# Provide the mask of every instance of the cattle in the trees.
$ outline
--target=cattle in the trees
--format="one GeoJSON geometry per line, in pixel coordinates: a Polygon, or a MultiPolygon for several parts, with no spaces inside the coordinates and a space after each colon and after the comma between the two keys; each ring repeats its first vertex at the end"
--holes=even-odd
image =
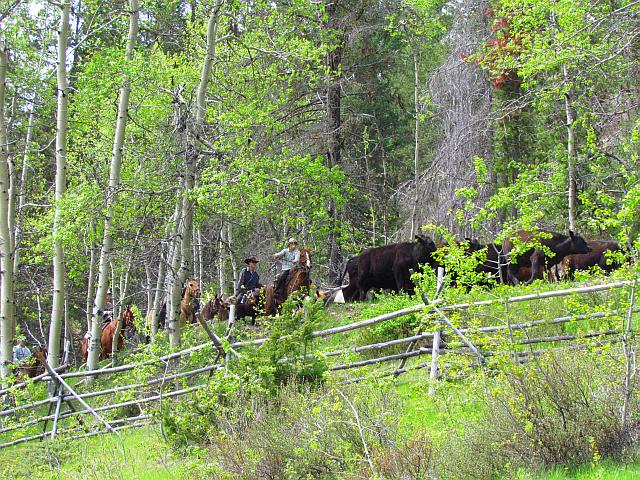
{"type": "Polygon", "coordinates": [[[608,259],[607,252],[616,252],[620,250],[618,242],[614,241],[595,240],[586,242],[592,251],[585,253],[568,255],[563,261],[563,263],[567,277],[573,280],[575,271],[580,270],[587,270],[592,267],[597,266],[607,273],[609,273],[615,269],[620,267],[620,263],[612,259],[608,259]]]}
{"type": "Polygon", "coordinates": [[[364,300],[368,291],[372,289],[389,289],[398,292],[403,291],[413,293],[414,285],[410,278],[412,271],[418,271],[419,265],[428,264],[432,267],[436,266],[432,255],[436,248],[435,244],[431,238],[417,234],[414,242],[407,242],[368,249],[357,256],[357,266],[355,278],[350,278],[350,283],[355,289],[355,299],[364,300]]]}
{"type": "Polygon", "coordinates": [[[506,271],[506,279],[511,283],[518,284],[517,272],[522,267],[531,267],[531,277],[525,282],[528,284],[542,277],[541,272],[559,263],[568,255],[589,253],[591,249],[584,238],[571,232],[569,236],[558,233],[541,230],[537,232],[518,231],[503,243],[503,253],[505,257],[506,271]],[[532,247],[516,255],[511,254],[514,248],[514,242],[516,241],[544,246],[554,253],[552,257],[545,254],[541,248],[532,247]]]}

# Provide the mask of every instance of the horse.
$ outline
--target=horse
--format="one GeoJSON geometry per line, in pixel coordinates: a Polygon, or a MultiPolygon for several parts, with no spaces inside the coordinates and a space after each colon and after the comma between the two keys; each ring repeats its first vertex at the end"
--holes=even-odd
{"type": "MultiPolygon", "coordinates": [[[[179,318],[181,326],[184,326],[187,322],[192,324],[198,322],[198,316],[200,309],[199,297],[201,292],[198,279],[191,278],[182,289],[179,318]]],[[[167,301],[163,300],[157,313],[158,321],[158,330],[164,329],[166,325],[167,311],[167,301]]],[[[150,329],[152,321],[151,315],[152,311],[150,309],[147,315],[147,325],[150,329]]]]}
{"type": "Polygon", "coordinates": [[[18,367],[17,376],[24,378],[26,377],[33,378],[45,372],[45,365],[48,353],[46,349],[40,346],[38,346],[32,354],[32,356],[18,367]]]}
{"type": "MultiPolygon", "coordinates": [[[[100,340],[100,360],[105,359],[112,355],[112,349],[114,336],[120,322],[122,321],[122,325],[119,334],[116,347],[116,351],[120,351],[124,346],[125,337],[124,332],[135,330],[134,319],[134,314],[130,307],[127,307],[121,315],[104,326],[102,332],[100,340]]],[[[82,341],[81,349],[83,357],[86,363],[88,357],[88,342],[89,336],[88,331],[82,341]]]]}
{"type": "Polygon", "coordinates": [[[282,304],[295,292],[311,286],[311,281],[310,272],[312,265],[310,251],[304,248],[300,248],[300,255],[298,263],[288,277],[286,287],[281,293],[279,297],[275,299],[275,285],[271,284],[265,287],[265,315],[269,316],[274,315],[278,312],[282,304]]]}
{"type": "MultiPolygon", "coordinates": [[[[264,298],[263,289],[257,289],[247,293],[246,302],[236,304],[236,314],[235,319],[241,319],[249,316],[253,322],[250,323],[255,324],[255,319],[262,311],[262,306],[264,298]]],[[[217,316],[220,321],[228,321],[230,312],[231,301],[223,299],[222,295],[217,295],[205,304],[200,315],[203,320],[210,320],[217,316]]]]}
{"type": "Polygon", "coordinates": [[[188,281],[183,290],[181,303],[180,304],[180,311],[179,320],[181,328],[188,323],[191,324],[199,322],[196,315],[196,310],[199,310],[199,301],[200,291],[199,280],[193,278],[188,281]],[[194,300],[197,302],[197,306],[195,310],[193,304],[194,300]]]}

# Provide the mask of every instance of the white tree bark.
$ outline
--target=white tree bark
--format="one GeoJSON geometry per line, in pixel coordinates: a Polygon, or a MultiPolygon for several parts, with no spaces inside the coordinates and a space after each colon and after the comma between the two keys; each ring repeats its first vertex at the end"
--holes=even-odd
{"type": "MultiPolygon", "coordinates": [[[[120,92],[120,97],[110,170],[109,190],[106,195],[107,211],[104,226],[104,231],[98,271],[98,286],[93,308],[93,318],[88,347],[87,371],[97,368],[100,350],[100,321],[104,308],[109,279],[109,265],[113,247],[113,235],[112,237],[114,206],[116,202],[121,177],[120,173],[123,154],[122,155],[127,120],[131,79],[125,74],[120,92]]],[[[126,62],[132,61],[138,30],[139,9],[137,0],[130,0],[130,14],[129,31],[125,57],[126,62]]]]}
{"type": "Polygon", "coordinates": [[[414,104],[415,108],[414,145],[414,196],[412,210],[411,227],[410,238],[412,239],[417,229],[417,207],[419,199],[419,175],[420,143],[420,115],[419,92],[419,66],[417,53],[414,48],[412,48],[413,52],[414,68],[414,104]]]}
{"type": "Polygon", "coordinates": [[[169,261],[161,256],[158,271],[158,275],[155,293],[153,299],[153,303],[149,313],[151,341],[154,342],[158,329],[158,316],[164,292],[166,262],[169,261]]]}
{"type": "MultiPolygon", "coordinates": [[[[575,126],[574,128],[575,116],[571,103],[571,97],[568,91],[565,95],[566,124],[567,132],[568,188],[568,214],[569,228],[572,232],[576,230],[575,208],[576,206],[576,164],[577,158],[576,149],[575,126]]],[[[569,79],[568,67],[564,63],[563,68],[564,81],[568,85],[569,79]]]]}
{"type": "Polygon", "coordinates": [[[4,39],[0,36],[0,273],[1,277],[0,298],[0,375],[4,380],[10,373],[10,364],[12,360],[12,349],[15,332],[14,315],[13,274],[13,264],[12,235],[9,223],[10,193],[10,179],[8,137],[4,110],[6,77],[8,66],[7,52],[4,39]]]}
{"type": "Polygon", "coordinates": [[[97,263],[96,246],[92,244],[90,248],[90,261],[87,287],[86,308],[87,332],[91,332],[92,319],[93,313],[92,308],[95,296],[95,278],[97,263]]]}
{"type": "Polygon", "coordinates": [[[168,316],[170,312],[168,331],[171,349],[180,346],[180,324],[179,320],[180,308],[180,294],[183,285],[193,269],[192,258],[192,248],[193,202],[190,197],[195,181],[196,164],[198,156],[198,149],[196,143],[197,138],[202,132],[206,114],[206,92],[211,74],[211,70],[216,54],[215,46],[218,40],[218,21],[222,0],[217,0],[209,17],[207,31],[207,46],[196,97],[195,110],[191,116],[195,120],[192,129],[188,120],[184,122],[186,147],[185,152],[185,166],[184,177],[181,202],[181,219],[178,238],[180,243],[180,248],[176,249],[172,264],[172,269],[180,265],[178,274],[172,276],[173,282],[171,290],[171,311],[167,310],[168,316]]]}
{"type": "Polygon", "coordinates": [[[36,98],[30,106],[29,116],[21,169],[20,181],[18,195],[18,202],[14,232],[14,265],[13,267],[14,273],[18,271],[20,252],[19,247],[22,235],[22,212],[25,202],[26,186],[28,179],[29,155],[29,150],[33,128],[33,122],[35,111],[35,106],[36,98]]]}
{"type": "Polygon", "coordinates": [[[170,259],[169,284],[168,288],[169,292],[166,309],[166,315],[165,324],[170,343],[170,347],[173,348],[180,346],[180,325],[179,318],[182,284],[179,277],[181,264],[181,259],[182,231],[183,233],[182,222],[183,218],[182,209],[184,205],[179,195],[177,196],[176,203],[174,234],[172,253],[170,259]]]}
{"type": "Polygon", "coordinates": [[[67,146],[68,114],[68,96],[69,92],[66,66],[70,13],[71,5],[70,0],[66,0],[60,6],[60,24],[58,32],[57,96],[56,164],[55,197],[55,205],[53,232],[54,242],[53,277],[53,291],[51,321],[49,330],[47,363],[54,369],[60,365],[60,339],[64,318],[64,308],[66,292],[65,287],[65,279],[66,275],[63,246],[60,237],[60,225],[61,217],[60,202],[66,190],[67,146]]]}

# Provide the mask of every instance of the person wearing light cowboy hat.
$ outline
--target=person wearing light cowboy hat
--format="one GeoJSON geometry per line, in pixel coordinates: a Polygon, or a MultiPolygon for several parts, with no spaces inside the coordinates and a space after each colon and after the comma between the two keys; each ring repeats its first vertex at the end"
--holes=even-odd
{"type": "Polygon", "coordinates": [[[244,262],[247,266],[242,269],[237,283],[234,296],[239,304],[246,303],[247,297],[249,293],[263,286],[260,282],[259,275],[257,271],[257,265],[259,261],[254,255],[245,259],[244,262]]]}
{"type": "Polygon", "coordinates": [[[285,285],[290,272],[293,272],[300,258],[300,252],[297,247],[297,241],[294,237],[288,239],[288,247],[272,255],[274,259],[281,258],[281,272],[276,279],[275,284],[275,289],[274,294],[276,298],[279,298],[285,285]]]}

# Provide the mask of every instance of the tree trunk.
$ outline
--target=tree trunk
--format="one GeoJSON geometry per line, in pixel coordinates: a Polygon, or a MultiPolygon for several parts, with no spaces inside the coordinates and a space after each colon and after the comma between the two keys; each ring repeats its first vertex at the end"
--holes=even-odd
{"type": "Polygon", "coordinates": [[[417,207],[419,199],[419,191],[418,187],[419,177],[420,140],[419,134],[420,120],[419,89],[419,80],[418,57],[414,48],[412,48],[413,52],[414,68],[414,99],[415,113],[414,136],[414,196],[412,209],[411,226],[410,239],[413,239],[418,227],[417,224],[417,207]]]}
{"type": "Polygon", "coordinates": [[[158,270],[158,276],[156,284],[156,290],[153,299],[153,303],[150,312],[150,327],[151,341],[154,342],[158,329],[158,317],[164,292],[166,263],[168,260],[161,255],[158,270]]]}
{"type": "MultiPolygon", "coordinates": [[[[177,348],[180,344],[180,325],[179,320],[181,293],[182,286],[179,275],[181,265],[182,225],[183,221],[182,209],[184,204],[180,195],[178,195],[176,200],[175,223],[173,246],[170,264],[169,281],[169,295],[167,301],[165,324],[171,348],[177,348]]],[[[181,190],[185,189],[182,186],[181,190]]]]}
{"type": "Polygon", "coordinates": [[[18,271],[20,254],[19,245],[21,241],[22,231],[22,212],[25,202],[26,186],[28,178],[29,158],[29,148],[31,141],[31,137],[33,129],[33,122],[35,110],[35,106],[36,98],[30,106],[29,116],[21,169],[21,174],[18,195],[18,202],[14,233],[14,264],[13,269],[15,274],[18,271]]]}
{"type": "Polygon", "coordinates": [[[204,281],[203,277],[204,273],[203,260],[203,253],[202,232],[200,227],[199,227],[196,234],[197,244],[196,257],[198,265],[198,279],[202,282],[204,281]]]}
{"type": "MultiPolygon", "coordinates": [[[[327,104],[327,132],[328,142],[327,165],[330,169],[341,164],[342,143],[341,120],[341,62],[343,50],[341,34],[336,46],[328,52],[327,57],[328,76],[327,81],[327,104]]],[[[329,210],[329,216],[332,223],[329,233],[329,279],[330,283],[336,283],[342,273],[340,267],[341,251],[337,236],[337,225],[339,221],[339,214],[334,201],[330,199],[329,210]]],[[[327,30],[334,30],[338,24],[337,1],[332,1],[327,3],[325,10],[327,14],[327,30]]]]}
{"type": "MultiPolygon", "coordinates": [[[[100,350],[100,321],[104,307],[109,278],[109,266],[113,245],[113,239],[112,235],[114,208],[117,198],[120,181],[120,174],[130,92],[130,78],[125,75],[121,89],[110,169],[110,175],[109,188],[106,196],[107,210],[104,225],[104,231],[98,271],[98,286],[94,303],[93,312],[92,328],[88,348],[89,352],[87,364],[87,371],[97,368],[100,350]]],[[[125,57],[126,61],[132,62],[138,29],[138,21],[139,13],[137,0],[130,0],[130,19],[128,39],[125,57]]]]}
{"type": "MultiPolygon", "coordinates": [[[[577,162],[575,131],[574,125],[575,121],[575,115],[571,103],[571,95],[568,91],[565,95],[566,124],[567,130],[568,190],[568,212],[569,228],[572,232],[576,230],[575,210],[576,204],[576,160],[577,162]]],[[[564,81],[568,86],[569,80],[568,67],[564,63],[563,68],[564,81]]]]}
{"type": "Polygon", "coordinates": [[[53,227],[54,247],[53,272],[53,291],[51,321],[49,330],[47,363],[53,368],[57,368],[60,363],[60,337],[64,320],[64,308],[66,292],[65,287],[65,279],[66,275],[63,246],[60,237],[60,226],[61,218],[60,203],[66,190],[68,107],[68,85],[66,65],[70,10],[71,6],[70,1],[66,0],[60,7],[61,11],[60,24],[58,35],[57,93],[58,91],[56,146],[55,210],[53,227]]]}
{"type": "Polygon", "coordinates": [[[177,276],[173,276],[173,285],[171,289],[172,304],[169,334],[171,348],[179,347],[180,343],[180,324],[179,320],[180,306],[180,294],[182,287],[193,270],[192,257],[192,250],[193,202],[190,197],[195,181],[196,165],[199,155],[196,143],[198,137],[202,134],[206,113],[206,92],[216,51],[215,47],[218,40],[218,21],[222,0],[217,0],[209,18],[207,30],[207,47],[202,67],[200,81],[198,86],[194,111],[191,115],[194,120],[193,130],[190,128],[188,118],[190,114],[187,108],[184,112],[185,119],[178,118],[180,128],[183,128],[183,141],[185,145],[185,166],[182,196],[181,219],[178,237],[180,248],[176,250],[172,264],[175,269],[179,263],[180,267],[177,276]]]}
{"type": "Polygon", "coordinates": [[[11,247],[11,231],[9,223],[10,187],[8,138],[4,110],[6,77],[8,66],[7,52],[3,38],[0,36],[0,273],[1,277],[0,298],[0,376],[4,379],[9,376],[13,350],[12,350],[15,332],[14,315],[13,270],[13,253],[11,247]]]}
{"type": "Polygon", "coordinates": [[[225,227],[223,223],[220,229],[218,240],[218,274],[219,290],[220,294],[225,294],[225,242],[224,237],[225,227]]]}
{"type": "Polygon", "coordinates": [[[92,328],[92,307],[95,296],[95,279],[97,263],[96,246],[91,244],[90,251],[90,260],[88,280],[87,288],[86,307],[87,332],[91,332],[92,328]]]}

